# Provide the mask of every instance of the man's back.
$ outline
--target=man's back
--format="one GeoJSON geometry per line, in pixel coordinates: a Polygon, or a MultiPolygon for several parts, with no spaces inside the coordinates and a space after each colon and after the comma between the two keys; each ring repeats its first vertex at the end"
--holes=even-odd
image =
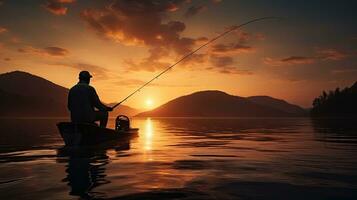
{"type": "Polygon", "coordinates": [[[68,108],[71,113],[71,121],[75,123],[84,123],[82,122],[91,123],[95,123],[95,121],[100,121],[100,127],[105,128],[107,124],[108,118],[108,111],[112,111],[114,109],[107,106],[102,103],[99,98],[94,88],[91,86],[89,84],[92,77],[88,71],[81,71],[79,74],[79,83],[72,87],[69,92],[68,99],[68,108]]]}
{"type": "Polygon", "coordinates": [[[85,83],[78,83],[70,89],[68,97],[68,108],[71,112],[71,116],[72,122],[93,122],[95,119],[94,100],[94,96],[96,96],[96,93],[94,88],[89,85],[85,83]]]}

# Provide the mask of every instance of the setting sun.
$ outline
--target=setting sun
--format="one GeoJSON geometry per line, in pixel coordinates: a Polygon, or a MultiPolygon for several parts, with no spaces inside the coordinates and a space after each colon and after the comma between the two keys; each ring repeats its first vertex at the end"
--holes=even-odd
{"type": "Polygon", "coordinates": [[[145,104],[146,108],[150,109],[153,108],[153,100],[151,99],[146,99],[145,104]]]}

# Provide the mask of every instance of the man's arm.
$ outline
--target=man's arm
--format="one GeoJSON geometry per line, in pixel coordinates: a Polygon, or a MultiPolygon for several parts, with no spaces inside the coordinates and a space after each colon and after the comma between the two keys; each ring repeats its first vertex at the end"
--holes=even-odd
{"type": "Polygon", "coordinates": [[[93,94],[91,94],[93,106],[101,111],[112,111],[112,108],[105,105],[101,102],[97,94],[95,89],[92,86],[91,89],[91,93],[93,94]]]}
{"type": "Polygon", "coordinates": [[[71,110],[71,89],[68,94],[67,101],[67,106],[68,110],[71,110]]]}

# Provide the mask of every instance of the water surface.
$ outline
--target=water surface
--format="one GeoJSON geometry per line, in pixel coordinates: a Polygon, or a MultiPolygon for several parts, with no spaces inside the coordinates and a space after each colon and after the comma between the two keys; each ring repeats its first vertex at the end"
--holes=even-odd
{"type": "Polygon", "coordinates": [[[60,119],[0,119],[0,199],[172,199],[357,199],[357,123],[352,120],[312,120],[307,118],[263,119],[252,118],[228,119],[170,118],[151,119],[146,118],[134,118],[131,126],[141,128],[138,134],[125,141],[117,141],[97,146],[73,149],[65,148],[55,125],[60,119]]]}

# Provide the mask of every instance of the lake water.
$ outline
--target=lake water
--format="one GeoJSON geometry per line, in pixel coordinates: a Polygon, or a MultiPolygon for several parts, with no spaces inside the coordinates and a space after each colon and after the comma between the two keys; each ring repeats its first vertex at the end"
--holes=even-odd
{"type": "Polygon", "coordinates": [[[261,199],[357,199],[357,120],[312,120],[308,118],[266,119],[243,118],[239,119],[197,119],[177,118],[165,119],[133,118],[131,126],[140,128],[139,134],[126,141],[121,141],[96,147],[73,149],[63,148],[63,142],[54,124],[61,119],[0,119],[0,199],[125,199],[261,199]]]}

